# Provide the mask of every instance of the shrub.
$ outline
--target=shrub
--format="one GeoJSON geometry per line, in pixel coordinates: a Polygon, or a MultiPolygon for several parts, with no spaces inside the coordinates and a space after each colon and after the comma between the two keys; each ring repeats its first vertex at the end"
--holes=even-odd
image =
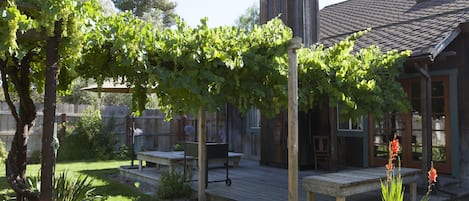
{"type": "Polygon", "coordinates": [[[98,110],[99,123],[98,128],[99,126],[99,130],[96,131],[92,137],[92,145],[94,149],[94,151],[98,159],[106,160],[115,158],[115,152],[116,148],[115,146],[118,142],[118,141],[115,135],[114,129],[115,125],[115,121],[113,117],[109,120],[109,124],[105,125],[101,118],[101,114],[98,110]]]}
{"type": "Polygon", "coordinates": [[[118,143],[113,131],[114,121],[112,118],[107,126],[102,121],[100,110],[87,109],[76,125],[74,130],[70,133],[67,133],[65,143],[61,146],[58,158],[60,160],[70,160],[93,159],[105,160],[114,158],[115,150],[115,144],[118,143]]]}
{"type": "Polygon", "coordinates": [[[184,175],[179,173],[175,171],[170,171],[172,172],[163,172],[161,175],[159,184],[157,190],[157,195],[159,198],[166,199],[185,198],[190,197],[190,196],[192,192],[190,185],[186,183],[184,175]]]}
{"type": "Polygon", "coordinates": [[[33,151],[31,154],[31,158],[30,156],[29,162],[33,164],[37,164],[41,163],[41,160],[42,156],[41,151],[37,150],[33,151]]]}
{"type": "Polygon", "coordinates": [[[93,157],[93,155],[91,151],[90,141],[86,136],[79,134],[73,131],[72,133],[68,132],[67,131],[65,143],[64,141],[59,148],[57,158],[57,160],[61,161],[68,160],[73,160],[88,159],[92,157],[93,157]]]}
{"type": "Polygon", "coordinates": [[[119,152],[117,154],[117,159],[128,159],[130,158],[130,154],[129,150],[130,150],[128,146],[124,144],[121,144],[119,148],[119,152]]]}

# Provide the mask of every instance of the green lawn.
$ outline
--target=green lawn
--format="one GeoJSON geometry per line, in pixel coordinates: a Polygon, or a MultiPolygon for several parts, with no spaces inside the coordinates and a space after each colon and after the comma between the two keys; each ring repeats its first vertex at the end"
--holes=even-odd
{"type": "MultiPolygon", "coordinates": [[[[98,162],[66,162],[58,163],[56,167],[56,174],[66,170],[68,171],[69,176],[81,174],[90,176],[90,177],[94,178],[94,185],[96,188],[95,193],[99,195],[107,197],[107,200],[114,201],[124,201],[128,200],[145,201],[157,200],[156,198],[146,195],[131,187],[125,184],[122,184],[117,181],[110,180],[109,175],[115,175],[119,174],[118,167],[122,165],[129,165],[129,161],[100,161],[98,162]]],[[[3,164],[0,168],[0,189],[0,200],[6,200],[5,192],[7,192],[9,188],[5,176],[5,168],[3,164]]],[[[27,176],[33,176],[37,175],[40,168],[40,164],[27,165],[27,176]]]]}

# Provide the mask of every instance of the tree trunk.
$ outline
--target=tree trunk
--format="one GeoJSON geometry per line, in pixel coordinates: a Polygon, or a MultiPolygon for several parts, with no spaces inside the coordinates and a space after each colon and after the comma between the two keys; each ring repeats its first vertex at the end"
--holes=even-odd
{"type": "Polygon", "coordinates": [[[16,193],[16,200],[21,201],[25,199],[23,198],[28,198],[28,200],[37,200],[37,195],[30,190],[26,184],[26,174],[27,154],[28,126],[22,123],[17,123],[17,131],[15,132],[15,136],[12,142],[10,151],[7,158],[6,165],[6,171],[7,179],[9,184],[13,189],[16,193]]]}
{"type": "Polygon", "coordinates": [[[30,87],[31,86],[29,77],[30,67],[29,63],[34,53],[30,52],[21,61],[15,60],[7,62],[8,61],[1,61],[1,66],[0,66],[2,81],[2,85],[4,92],[5,99],[16,122],[16,130],[7,159],[5,164],[7,181],[12,189],[16,192],[16,200],[22,201],[25,197],[29,200],[37,200],[38,198],[37,194],[30,190],[26,183],[27,146],[28,136],[29,130],[32,122],[36,117],[36,108],[31,98],[30,87]],[[19,111],[11,100],[8,84],[13,83],[19,98],[19,111]]]}
{"type": "Polygon", "coordinates": [[[58,64],[58,50],[60,35],[61,22],[57,21],[55,24],[54,36],[48,38],[47,43],[46,62],[45,85],[44,114],[43,126],[42,149],[41,179],[41,190],[40,201],[49,201],[53,199],[53,181],[55,177],[55,159],[56,161],[55,153],[56,147],[54,139],[54,130],[56,103],[57,74],[58,64]]]}

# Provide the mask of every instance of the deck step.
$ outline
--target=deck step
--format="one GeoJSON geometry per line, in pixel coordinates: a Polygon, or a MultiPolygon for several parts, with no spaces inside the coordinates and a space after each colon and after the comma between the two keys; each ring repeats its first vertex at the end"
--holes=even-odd
{"type": "Polygon", "coordinates": [[[236,201],[236,200],[222,196],[223,195],[217,195],[216,193],[212,193],[207,191],[205,192],[207,201],[236,201]]]}

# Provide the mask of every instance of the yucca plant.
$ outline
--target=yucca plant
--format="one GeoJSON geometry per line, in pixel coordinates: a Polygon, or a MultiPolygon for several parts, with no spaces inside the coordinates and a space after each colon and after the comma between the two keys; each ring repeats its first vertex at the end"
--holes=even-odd
{"type": "Polygon", "coordinates": [[[73,178],[68,177],[68,172],[61,172],[55,181],[54,187],[54,197],[58,200],[68,201],[83,200],[87,199],[95,189],[92,185],[92,180],[87,176],[83,176],[81,175],[77,177],[73,178]]]}
{"type": "Polygon", "coordinates": [[[41,185],[40,178],[41,178],[40,176],[40,172],[38,171],[36,176],[33,176],[27,177],[27,183],[31,190],[35,192],[39,193],[39,190],[41,185]]]}
{"type": "Polygon", "coordinates": [[[402,179],[399,175],[398,177],[392,176],[392,177],[388,179],[390,180],[385,182],[381,182],[382,198],[383,201],[400,201],[404,200],[404,189],[402,183],[402,179]]]}
{"type": "MultiPolygon", "coordinates": [[[[63,171],[65,172],[60,173],[58,177],[55,178],[54,183],[54,200],[61,201],[75,201],[79,200],[83,201],[98,200],[103,200],[103,197],[94,195],[92,194],[95,189],[92,184],[93,183],[93,179],[87,176],[82,176],[82,175],[75,177],[70,177],[67,171],[63,171]]],[[[39,191],[40,187],[40,176],[34,176],[32,177],[28,177],[28,184],[33,190],[39,191]]]]}

